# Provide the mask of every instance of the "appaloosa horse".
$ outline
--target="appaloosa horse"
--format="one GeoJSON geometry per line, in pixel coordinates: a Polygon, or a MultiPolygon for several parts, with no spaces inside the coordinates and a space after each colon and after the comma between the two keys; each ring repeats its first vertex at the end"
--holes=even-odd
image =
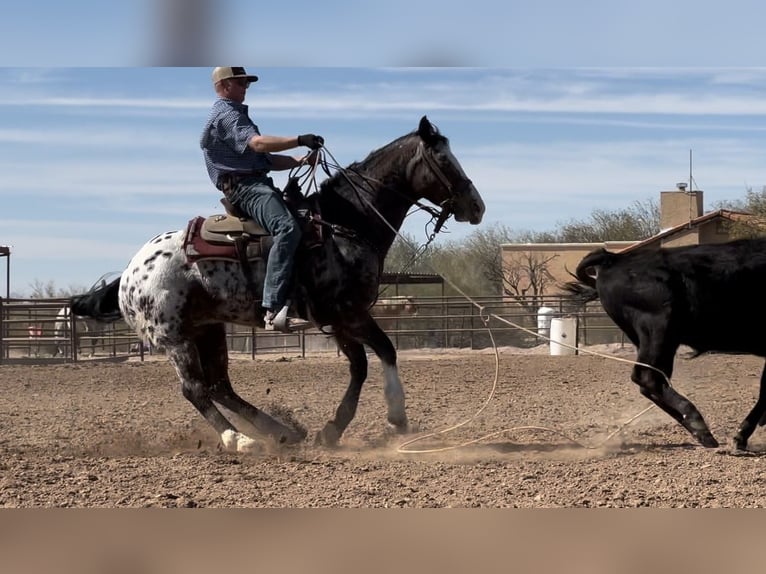
{"type": "MultiPolygon", "coordinates": [[[[398,373],[396,352],[388,337],[371,316],[369,309],[376,300],[385,257],[410,208],[424,198],[441,209],[429,208],[438,219],[436,231],[451,214],[458,221],[480,224],[486,205],[450,150],[449,141],[423,116],[417,129],[370,153],[367,158],[331,175],[308,200],[321,215],[321,234],[299,248],[296,258],[294,305],[297,312],[332,335],[350,363],[350,382],[334,417],[316,434],[317,443],[335,446],[354,417],[368,366],[364,345],[370,346],[383,363],[388,422],[401,434],[409,430],[404,393],[398,373]]],[[[204,258],[189,260],[197,251],[189,237],[190,229],[163,233],[150,240],[133,258],[120,277],[105,288],[73,298],[72,307],[80,315],[113,319],[121,315],[137,333],[157,347],[164,347],[182,383],[182,393],[218,432],[227,449],[248,450],[255,441],[237,429],[218,408],[218,404],[235,413],[280,444],[293,444],[305,439],[307,432],[298,425],[280,421],[242,399],[233,389],[229,379],[225,322],[264,327],[261,300],[266,251],[250,260],[204,258]]]]}

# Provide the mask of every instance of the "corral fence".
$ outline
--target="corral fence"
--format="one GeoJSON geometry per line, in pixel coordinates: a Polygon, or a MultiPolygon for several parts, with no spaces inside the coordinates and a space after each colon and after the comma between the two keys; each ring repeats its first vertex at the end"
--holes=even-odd
{"type": "MultiPolygon", "coordinates": [[[[576,318],[576,345],[586,345],[625,342],[622,333],[606,315],[598,302],[584,307],[574,307],[561,297],[540,297],[517,300],[501,297],[477,297],[471,302],[462,297],[438,296],[415,296],[416,315],[404,315],[395,311],[387,315],[378,314],[376,318],[398,350],[423,349],[484,349],[492,346],[492,338],[497,346],[528,348],[548,344],[548,340],[535,336],[538,332],[548,337],[550,320],[559,317],[576,318]]],[[[121,321],[100,325],[99,329],[89,328],[89,321],[76,317],[70,317],[68,299],[0,299],[0,362],[104,360],[124,360],[131,357],[143,359],[148,355],[161,354],[163,349],[152,349],[121,321]],[[66,321],[57,315],[63,310],[66,321]]],[[[314,329],[287,335],[227,324],[227,341],[232,356],[251,356],[269,353],[305,354],[319,352],[338,352],[336,345],[329,336],[314,329]]]]}

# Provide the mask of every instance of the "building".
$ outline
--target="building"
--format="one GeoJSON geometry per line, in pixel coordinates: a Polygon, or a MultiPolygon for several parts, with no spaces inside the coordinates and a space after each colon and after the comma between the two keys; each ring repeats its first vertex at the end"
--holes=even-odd
{"type": "Polygon", "coordinates": [[[531,288],[530,269],[538,285],[543,285],[542,295],[552,295],[560,292],[559,285],[572,279],[571,274],[584,256],[596,249],[603,248],[612,251],[624,251],[642,247],[654,248],[701,244],[721,243],[732,239],[732,232],[738,224],[760,224],[760,220],[749,214],[725,209],[703,213],[703,191],[686,191],[682,183],[677,190],[660,192],[660,233],[641,241],[611,241],[600,243],[579,243],[505,244],[500,246],[504,273],[509,284],[517,284],[516,292],[531,296],[535,291],[531,288]],[[542,273],[546,276],[539,282],[542,273]]]}

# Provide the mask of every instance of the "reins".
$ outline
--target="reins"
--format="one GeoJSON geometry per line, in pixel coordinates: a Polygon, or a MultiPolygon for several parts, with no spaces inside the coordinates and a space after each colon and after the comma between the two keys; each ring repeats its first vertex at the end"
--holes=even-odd
{"type": "MultiPolygon", "coordinates": [[[[322,165],[326,174],[331,175],[331,169],[335,170],[353,189],[358,199],[368,207],[396,234],[398,232],[363,194],[374,195],[376,191],[373,184],[385,185],[384,181],[362,174],[357,170],[340,166],[336,159],[325,146],[320,151],[321,159],[316,163],[322,165]],[[361,186],[354,182],[350,175],[354,176],[360,180],[361,186]],[[331,158],[333,163],[327,161],[325,154],[331,158]]],[[[427,205],[394,188],[390,190],[414,205],[420,210],[429,213],[433,220],[437,220],[438,229],[434,230],[434,234],[438,233],[441,227],[451,214],[451,205],[454,200],[454,189],[442,171],[426,151],[423,142],[419,142],[414,156],[409,161],[405,170],[408,177],[414,164],[421,158],[430,168],[449,194],[449,198],[440,204],[440,209],[427,205]]]]}
{"type": "MultiPolygon", "coordinates": [[[[401,194],[406,199],[432,215],[432,221],[437,220],[434,229],[423,246],[416,248],[395,228],[365,196],[364,192],[371,194],[376,193],[372,183],[384,184],[379,180],[363,175],[357,171],[341,167],[328,149],[322,148],[315,162],[303,177],[303,181],[317,189],[316,172],[319,164],[329,176],[332,167],[344,178],[354,191],[358,199],[373,211],[413,252],[412,264],[425,252],[451,214],[451,205],[455,197],[453,187],[440,168],[424,149],[424,145],[420,141],[417,151],[406,167],[408,178],[417,160],[423,160],[439,181],[447,190],[450,197],[440,205],[440,211],[425,205],[401,194]],[[356,185],[347,172],[359,178],[363,184],[362,188],[356,185]],[[328,163],[325,154],[332,159],[333,165],[328,163]]],[[[469,296],[447,277],[441,274],[450,286],[478,310],[480,319],[486,328],[493,347],[495,358],[495,372],[491,390],[483,405],[470,418],[439,431],[423,434],[401,443],[397,448],[397,452],[408,454],[420,454],[441,452],[461,448],[484,441],[493,437],[515,431],[526,430],[544,431],[558,435],[578,446],[590,450],[602,448],[613,437],[656,405],[652,404],[630,418],[609,434],[599,444],[587,445],[556,428],[534,425],[528,425],[505,428],[459,444],[443,447],[423,449],[410,449],[409,446],[429,438],[439,437],[466,425],[475,419],[487,408],[495,394],[498,384],[500,364],[499,352],[489,323],[491,318],[550,342],[551,338],[540,334],[492,313],[487,313],[486,308],[469,296]]],[[[656,371],[672,386],[670,380],[664,372],[652,365],[579,348],[557,340],[557,344],[588,354],[644,367],[656,371]]]]}
{"type": "MultiPolygon", "coordinates": [[[[414,248],[368,199],[366,195],[375,193],[374,184],[384,185],[382,181],[365,175],[355,170],[341,167],[330,151],[324,146],[317,155],[313,164],[303,164],[294,170],[298,171],[306,165],[310,168],[305,174],[294,176],[304,183],[308,182],[308,189],[320,189],[315,178],[319,165],[329,177],[333,168],[350,185],[359,200],[378,216],[383,223],[413,251],[413,255],[405,270],[424,254],[451,214],[451,205],[454,201],[454,188],[432,157],[425,150],[423,142],[419,142],[417,150],[404,169],[409,180],[415,165],[421,159],[448,192],[449,198],[440,204],[441,210],[437,210],[394,190],[419,208],[431,214],[431,221],[436,220],[433,231],[424,245],[414,248]],[[362,183],[360,188],[348,174],[356,176],[362,183]],[[329,163],[326,156],[330,157],[333,163],[329,163]]],[[[461,448],[484,441],[490,438],[515,431],[530,430],[549,432],[560,436],[580,447],[591,450],[601,448],[617,434],[653,408],[653,403],[623,423],[596,445],[587,445],[558,429],[535,425],[528,425],[506,428],[452,446],[422,449],[407,448],[417,442],[444,435],[468,424],[481,414],[490,403],[496,392],[500,371],[500,356],[489,322],[491,318],[551,342],[551,338],[540,334],[492,313],[487,313],[485,308],[469,296],[447,277],[442,275],[449,285],[479,310],[479,317],[487,330],[495,355],[495,375],[489,395],[482,406],[470,418],[439,431],[423,434],[401,443],[397,448],[397,452],[408,454],[420,454],[440,452],[461,448]]],[[[579,352],[640,366],[657,371],[670,384],[670,380],[665,373],[651,365],[578,348],[579,352]]],[[[556,341],[564,347],[576,348],[568,344],[556,341]]]]}
{"type": "MultiPolygon", "coordinates": [[[[340,166],[336,159],[327,148],[323,147],[317,157],[317,161],[311,168],[310,173],[304,176],[304,181],[310,179],[317,189],[315,173],[319,164],[329,177],[333,168],[349,185],[359,201],[373,212],[396,236],[402,238],[400,233],[368,199],[365,195],[371,195],[377,193],[373,184],[385,185],[380,180],[363,174],[356,170],[340,166]],[[360,186],[350,176],[354,176],[360,180],[360,186]],[[329,163],[325,156],[329,156],[333,163],[329,163]]],[[[436,209],[410,197],[394,188],[392,191],[431,215],[431,222],[435,222],[433,230],[427,237],[426,242],[419,247],[413,250],[414,255],[405,266],[405,270],[411,267],[427,250],[444,224],[451,214],[449,207],[445,205],[440,211],[436,209]]],[[[414,160],[423,159],[432,169],[440,181],[446,188],[450,196],[444,203],[453,202],[453,188],[444,174],[424,150],[424,144],[420,141],[415,155],[408,163],[406,170],[408,175],[414,160]]],[[[408,213],[405,218],[412,214],[408,213]]]]}
{"type": "MultiPolygon", "coordinates": [[[[450,216],[455,196],[454,188],[441,169],[430,154],[426,152],[424,143],[421,141],[415,154],[408,164],[407,170],[410,175],[414,165],[419,160],[423,160],[428,166],[432,172],[447,191],[449,196],[445,201],[440,204],[441,211],[438,215],[433,235],[438,234],[444,224],[450,216]]],[[[471,184],[470,180],[462,182],[466,185],[471,184]]]]}

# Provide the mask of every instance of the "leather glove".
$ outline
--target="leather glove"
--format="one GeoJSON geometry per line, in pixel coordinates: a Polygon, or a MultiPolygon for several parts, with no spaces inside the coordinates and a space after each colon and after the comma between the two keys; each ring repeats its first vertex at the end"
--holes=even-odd
{"type": "Polygon", "coordinates": [[[317,135],[311,134],[306,134],[298,136],[297,141],[299,146],[304,146],[308,147],[313,150],[318,150],[323,146],[324,142],[323,137],[317,135]]]}

